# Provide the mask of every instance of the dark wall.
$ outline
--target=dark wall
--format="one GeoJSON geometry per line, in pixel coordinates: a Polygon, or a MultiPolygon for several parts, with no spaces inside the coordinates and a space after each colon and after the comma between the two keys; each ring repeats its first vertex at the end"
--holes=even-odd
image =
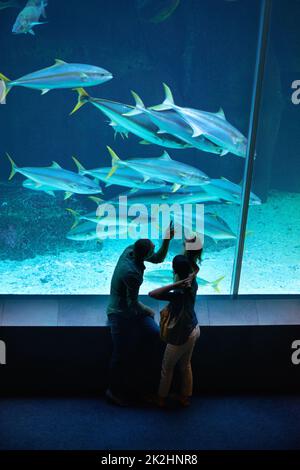
{"type": "MultiPolygon", "coordinates": [[[[104,390],[108,381],[108,368],[111,351],[111,342],[109,329],[105,327],[94,328],[86,327],[67,327],[63,328],[39,327],[2,327],[1,332],[1,339],[7,343],[7,365],[0,366],[1,394],[21,395],[25,393],[36,394],[42,393],[49,394],[97,394],[104,390]]],[[[297,324],[287,326],[201,327],[201,337],[197,344],[193,358],[195,393],[254,392],[280,392],[300,393],[300,366],[293,365],[291,361],[291,343],[300,336],[300,328],[297,324]]]]}

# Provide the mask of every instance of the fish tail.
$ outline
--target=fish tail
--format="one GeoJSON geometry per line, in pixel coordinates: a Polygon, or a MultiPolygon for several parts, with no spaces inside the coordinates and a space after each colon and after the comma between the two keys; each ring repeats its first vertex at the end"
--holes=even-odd
{"type": "Polygon", "coordinates": [[[76,112],[84,105],[88,102],[88,99],[90,96],[85,90],[84,88],[76,88],[72,90],[76,91],[78,94],[78,99],[77,103],[74,108],[70,114],[71,115],[72,115],[76,112]]]}
{"type": "Polygon", "coordinates": [[[86,173],[86,169],[84,167],[79,161],[76,157],[73,156],[72,158],[76,165],[78,169],[78,173],[80,174],[84,174],[86,173]]]}
{"type": "Polygon", "coordinates": [[[7,152],[6,155],[9,160],[11,164],[11,172],[9,178],[10,181],[14,176],[16,173],[18,168],[17,166],[11,157],[7,152]]]}
{"type": "Polygon", "coordinates": [[[65,209],[72,214],[74,218],[74,222],[71,228],[71,230],[75,228],[79,223],[80,219],[80,215],[79,212],[76,211],[70,208],[65,209]]]}
{"type": "Polygon", "coordinates": [[[12,81],[0,72],[0,83],[1,81],[0,88],[0,103],[5,99],[11,89],[10,82],[12,81]],[[1,85],[2,83],[2,87],[1,85]]]}
{"type": "Polygon", "coordinates": [[[111,147],[107,146],[107,148],[111,156],[112,160],[112,166],[111,170],[107,176],[106,179],[108,179],[115,173],[118,168],[118,165],[121,160],[111,147]]]}
{"type": "Polygon", "coordinates": [[[219,285],[221,281],[226,277],[224,276],[221,277],[212,282],[211,285],[216,292],[219,293],[220,293],[220,290],[219,285]]]}

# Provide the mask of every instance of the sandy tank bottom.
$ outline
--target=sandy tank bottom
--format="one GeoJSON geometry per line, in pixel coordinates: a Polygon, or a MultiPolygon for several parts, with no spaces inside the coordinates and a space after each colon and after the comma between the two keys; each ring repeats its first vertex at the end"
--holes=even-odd
{"type": "MultiPolygon", "coordinates": [[[[250,207],[240,289],[240,294],[299,294],[300,287],[300,194],[272,192],[266,204],[250,207]]],[[[0,261],[0,294],[91,294],[100,295],[109,293],[111,277],[118,258],[129,242],[122,240],[106,240],[98,251],[70,250],[60,252],[55,255],[38,256],[20,261],[6,259],[0,261]]],[[[219,286],[221,294],[229,294],[230,288],[235,246],[223,247],[211,244],[206,251],[201,269],[201,277],[210,282],[224,276],[219,286]]],[[[146,294],[158,284],[147,279],[151,270],[171,269],[171,260],[181,245],[178,241],[171,248],[167,260],[158,266],[147,263],[145,279],[140,291],[141,294],[146,294]]],[[[224,218],[233,230],[237,230],[239,215],[239,207],[231,205],[216,205],[209,208],[224,218]]],[[[217,294],[211,285],[199,287],[199,294],[217,294]]]]}

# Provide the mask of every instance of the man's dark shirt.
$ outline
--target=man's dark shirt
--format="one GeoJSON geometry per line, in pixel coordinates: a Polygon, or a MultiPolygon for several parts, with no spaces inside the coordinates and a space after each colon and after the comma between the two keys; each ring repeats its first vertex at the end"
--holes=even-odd
{"type": "MultiPolygon", "coordinates": [[[[119,259],[114,271],[111,283],[110,296],[110,300],[107,311],[107,315],[114,314],[118,314],[124,317],[130,317],[145,313],[144,312],[143,305],[138,302],[138,296],[140,287],[143,281],[143,277],[145,266],[143,262],[139,262],[135,259],[134,252],[134,246],[132,245],[125,249],[119,259]]],[[[165,255],[160,252],[154,253],[146,262],[159,263],[163,261],[165,256],[165,255]]]]}

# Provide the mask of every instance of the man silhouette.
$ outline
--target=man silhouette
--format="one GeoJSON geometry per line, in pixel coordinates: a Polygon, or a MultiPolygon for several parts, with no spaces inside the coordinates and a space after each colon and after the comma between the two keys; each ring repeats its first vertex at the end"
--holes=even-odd
{"type": "Polygon", "coordinates": [[[145,267],[144,262],[159,263],[163,262],[167,254],[170,241],[174,235],[173,224],[170,224],[160,249],[156,252],[154,244],[148,239],[137,240],[134,244],[126,248],[120,257],[114,271],[111,283],[110,300],[107,311],[113,343],[113,353],[111,358],[109,387],[106,393],[107,398],[112,402],[121,406],[126,404],[137,395],[141,394],[147,380],[151,382],[152,373],[156,367],[160,366],[158,356],[160,348],[159,328],[154,319],[154,311],[149,307],[143,304],[138,300],[139,290],[142,283],[145,267]],[[142,377],[142,372],[147,372],[147,379],[142,377]],[[140,379],[137,385],[137,378],[140,379]]]}

